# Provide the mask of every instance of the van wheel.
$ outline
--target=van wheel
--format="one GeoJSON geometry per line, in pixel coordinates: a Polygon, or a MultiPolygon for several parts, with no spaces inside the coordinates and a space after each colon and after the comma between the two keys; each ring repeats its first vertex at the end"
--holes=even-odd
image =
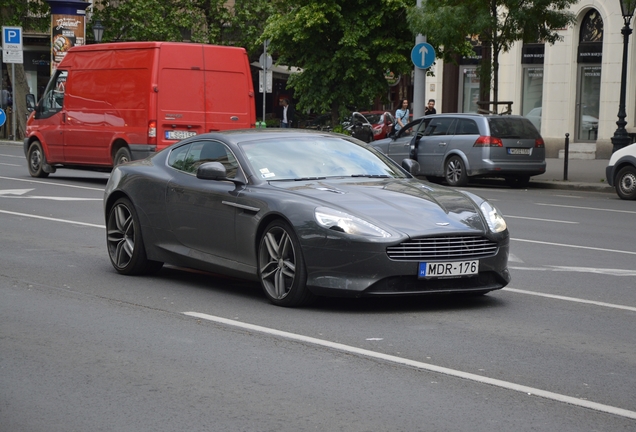
{"type": "Polygon", "coordinates": [[[132,159],[130,151],[127,147],[121,147],[116,153],[113,161],[113,165],[115,166],[131,161],[132,159]]]}
{"type": "Polygon", "coordinates": [[[29,148],[27,156],[28,160],[28,168],[29,172],[32,177],[43,178],[48,177],[49,173],[44,171],[43,167],[46,163],[46,158],[41,145],[40,141],[34,141],[29,148]]]}
{"type": "Polygon", "coordinates": [[[632,166],[627,166],[618,171],[615,182],[615,187],[617,194],[621,199],[628,200],[632,200],[636,199],[636,168],[632,166]]]}
{"type": "Polygon", "coordinates": [[[458,187],[465,186],[468,182],[468,178],[465,167],[463,161],[460,157],[456,156],[451,156],[447,161],[445,167],[445,178],[447,183],[451,186],[458,187]]]}

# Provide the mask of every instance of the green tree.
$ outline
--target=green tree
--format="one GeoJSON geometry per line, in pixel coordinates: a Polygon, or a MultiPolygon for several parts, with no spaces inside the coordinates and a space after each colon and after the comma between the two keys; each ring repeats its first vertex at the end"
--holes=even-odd
{"type": "MultiPolygon", "coordinates": [[[[23,28],[23,31],[48,31],[50,24],[49,8],[46,3],[40,2],[20,0],[3,0],[3,4],[0,8],[0,20],[3,26],[19,26],[23,28]]],[[[15,70],[15,80],[12,84],[13,96],[16,108],[16,137],[13,138],[19,140],[25,137],[26,125],[26,95],[29,91],[23,64],[20,63],[13,66],[15,70]]],[[[6,63],[3,67],[9,66],[6,63]]]]}
{"type": "Polygon", "coordinates": [[[515,42],[546,42],[553,44],[562,39],[557,30],[566,27],[574,22],[574,15],[567,9],[579,0],[423,0],[421,8],[414,7],[408,10],[409,27],[415,32],[427,35],[427,39],[435,48],[444,61],[456,61],[458,55],[473,56],[472,40],[476,40],[482,44],[482,63],[479,71],[481,88],[480,94],[481,100],[488,100],[492,85],[493,101],[498,102],[498,86],[499,58],[500,51],[507,52],[515,42]]]}
{"type": "Polygon", "coordinates": [[[411,71],[410,52],[413,45],[413,37],[406,24],[406,9],[415,3],[410,0],[300,0],[293,2],[278,3],[279,9],[268,19],[263,38],[271,40],[271,47],[278,63],[301,68],[303,72],[290,76],[288,87],[293,88],[298,99],[298,109],[303,110],[310,109],[319,112],[331,112],[334,125],[349,105],[367,107],[376,96],[386,94],[388,86],[385,76],[386,71],[401,73],[411,71]]]}
{"type": "Polygon", "coordinates": [[[179,41],[183,40],[183,32],[189,33],[188,39],[194,42],[245,47],[253,55],[256,51],[258,38],[262,32],[264,24],[272,8],[272,2],[257,0],[236,0],[233,8],[228,8],[226,0],[122,0],[115,2],[108,0],[95,0],[94,19],[100,19],[105,26],[103,41],[147,41],[152,40],[179,41]]]}

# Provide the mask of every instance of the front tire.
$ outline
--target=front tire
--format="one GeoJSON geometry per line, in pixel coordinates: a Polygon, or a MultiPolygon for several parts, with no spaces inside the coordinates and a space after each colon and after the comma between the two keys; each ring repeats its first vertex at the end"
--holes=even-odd
{"type": "Polygon", "coordinates": [[[616,177],[615,183],[615,187],[617,194],[621,199],[628,200],[632,200],[636,199],[636,167],[630,166],[626,166],[619,170],[616,177]]]}
{"type": "Polygon", "coordinates": [[[113,166],[116,166],[124,163],[129,162],[133,159],[132,158],[130,151],[127,147],[121,147],[116,153],[113,162],[113,166]]]}
{"type": "Polygon", "coordinates": [[[48,177],[49,173],[45,172],[43,167],[46,163],[46,158],[41,144],[39,141],[35,141],[30,145],[27,156],[28,168],[29,172],[32,177],[41,178],[48,177]]]}
{"type": "Polygon", "coordinates": [[[282,220],[275,220],[268,225],[264,232],[259,243],[258,254],[258,260],[259,278],[265,294],[271,303],[279,306],[294,307],[306,305],[313,301],[315,297],[306,286],[307,274],[300,244],[291,226],[282,220]]]}
{"type": "Polygon", "coordinates": [[[130,275],[146,274],[158,271],[163,265],[163,263],[149,260],[147,258],[139,220],[136,210],[130,200],[126,198],[119,198],[115,203],[109,212],[107,222],[107,246],[110,260],[115,270],[121,274],[130,275]]]}
{"type": "Polygon", "coordinates": [[[447,161],[445,165],[445,170],[444,172],[446,181],[450,186],[457,187],[465,186],[468,182],[468,178],[464,164],[463,160],[458,156],[451,156],[447,161]]]}

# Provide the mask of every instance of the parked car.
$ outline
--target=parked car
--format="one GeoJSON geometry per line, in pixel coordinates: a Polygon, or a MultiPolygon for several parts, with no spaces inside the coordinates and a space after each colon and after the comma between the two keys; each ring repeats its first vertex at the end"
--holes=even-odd
{"type": "Polygon", "coordinates": [[[385,111],[367,111],[365,112],[360,112],[368,121],[372,125],[373,131],[373,136],[374,140],[378,140],[383,139],[387,137],[391,131],[395,122],[393,115],[389,112],[385,111]]]}
{"type": "Polygon", "coordinates": [[[636,144],[632,144],[618,150],[611,155],[606,171],[606,178],[609,185],[614,186],[617,194],[621,199],[630,200],[636,199],[636,144]]]}
{"type": "Polygon", "coordinates": [[[420,164],[420,170],[418,174],[426,176],[432,180],[442,178],[451,186],[465,186],[471,177],[503,177],[510,186],[523,186],[528,184],[531,176],[543,174],[546,169],[544,141],[538,131],[527,118],[521,116],[469,114],[438,114],[421,118],[409,123],[393,137],[374,142],[373,145],[395,161],[400,161],[407,157],[417,160],[420,164]]]}
{"type": "Polygon", "coordinates": [[[373,296],[460,293],[481,294],[504,287],[511,281],[508,269],[509,235],[505,221],[493,205],[476,195],[424,182],[413,177],[409,171],[417,171],[417,162],[407,159],[402,167],[368,145],[350,137],[328,133],[289,129],[255,129],[201,135],[186,139],[149,158],[117,166],[111,174],[105,190],[104,205],[107,251],[115,271],[128,275],[158,271],[164,262],[261,282],[267,300],[279,306],[298,306],[309,303],[316,296],[373,296]]]}

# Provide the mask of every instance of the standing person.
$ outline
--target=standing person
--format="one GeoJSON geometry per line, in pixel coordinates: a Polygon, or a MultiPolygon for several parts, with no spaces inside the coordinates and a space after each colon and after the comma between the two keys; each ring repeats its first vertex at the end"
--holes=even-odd
{"type": "Polygon", "coordinates": [[[428,115],[436,114],[435,104],[435,100],[433,99],[429,99],[429,100],[424,113],[425,116],[428,115]]]}
{"type": "Polygon", "coordinates": [[[396,110],[395,118],[397,123],[394,125],[394,132],[396,132],[403,128],[408,122],[410,113],[408,107],[408,99],[403,99],[402,103],[400,108],[396,110]]]}
{"type": "Polygon", "coordinates": [[[295,109],[289,103],[289,99],[283,99],[283,117],[281,121],[281,128],[291,128],[295,119],[295,109]]]}

